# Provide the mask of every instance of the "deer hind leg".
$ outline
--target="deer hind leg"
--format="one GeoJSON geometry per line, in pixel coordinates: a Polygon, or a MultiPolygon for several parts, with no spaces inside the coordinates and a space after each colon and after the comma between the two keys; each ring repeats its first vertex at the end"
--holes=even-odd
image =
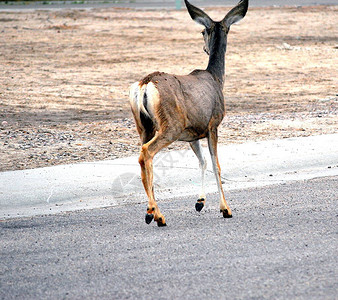
{"type": "Polygon", "coordinates": [[[154,194],[153,179],[153,158],[157,152],[166,146],[173,142],[165,139],[165,137],[158,134],[156,134],[151,140],[143,145],[141,151],[139,159],[139,163],[141,167],[141,176],[143,185],[145,190],[148,197],[148,203],[147,212],[145,218],[146,223],[150,224],[153,219],[156,221],[158,226],[166,226],[165,217],[161,213],[155,200],[154,194]]]}
{"type": "Polygon", "coordinates": [[[201,211],[205,204],[206,199],[205,190],[205,171],[207,167],[207,164],[205,158],[204,159],[202,148],[199,140],[190,143],[190,145],[193,151],[197,157],[198,158],[201,171],[201,179],[202,177],[201,190],[199,196],[199,198],[196,203],[194,208],[198,211],[201,211]]]}
{"type": "Polygon", "coordinates": [[[220,212],[223,213],[223,217],[226,218],[230,218],[232,217],[232,213],[230,208],[225,199],[225,198],[222,186],[221,177],[221,171],[218,159],[217,150],[217,140],[218,138],[217,133],[217,129],[214,129],[209,132],[208,140],[208,144],[214,171],[220,196],[220,212]]]}

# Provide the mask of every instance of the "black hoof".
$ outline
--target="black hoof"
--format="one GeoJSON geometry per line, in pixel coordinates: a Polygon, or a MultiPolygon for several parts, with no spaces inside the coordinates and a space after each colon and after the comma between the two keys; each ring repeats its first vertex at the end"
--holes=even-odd
{"type": "Polygon", "coordinates": [[[223,213],[223,217],[226,218],[232,218],[232,214],[229,214],[228,210],[226,209],[220,211],[223,213]]]}
{"type": "Polygon", "coordinates": [[[195,205],[195,207],[196,211],[200,212],[202,210],[204,206],[203,202],[197,202],[195,205]]]}
{"type": "Polygon", "coordinates": [[[154,215],[152,214],[148,214],[148,212],[145,216],[145,222],[148,224],[150,224],[152,221],[154,217],[154,215]]]}
{"type": "Polygon", "coordinates": [[[158,227],[162,227],[167,226],[166,223],[162,223],[162,218],[159,218],[157,222],[158,227]]]}

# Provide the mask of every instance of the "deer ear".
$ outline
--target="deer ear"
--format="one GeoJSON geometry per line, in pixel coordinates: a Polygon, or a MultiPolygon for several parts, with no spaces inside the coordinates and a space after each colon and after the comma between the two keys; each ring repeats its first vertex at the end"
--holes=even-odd
{"type": "Polygon", "coordinates": [[[192,19],[196,22],[206,27],[207,28],[211,28],[213,22],[212,20],[205,12],[189,3],[187,0],[184,0],[188,11],[192,19]]]}
{"type": "Polygon", "coordinates": [[[227,28],[230,28],[231,25],[241,20],[246,15],[248,8],[248,0],[241,0],[234,8],[229,11],[222,21],[222,23],[226,25],[227,28]]]}

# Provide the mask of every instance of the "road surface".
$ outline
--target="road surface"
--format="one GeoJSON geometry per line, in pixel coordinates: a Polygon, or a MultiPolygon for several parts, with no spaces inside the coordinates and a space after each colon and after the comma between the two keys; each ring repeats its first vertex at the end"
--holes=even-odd
{"type": "Polygon", "coordinates": [[[208,198],[206,208],[199,214],[194,209],[195,199],[190,197],[168,201],[162,201],[158,204],[166,217],[168,226],[159,229],[154,222],[147,226],[144,221],[145,204],[136,204],[59,214],[7,220],[0,222],[0,299],[215,299],[336,299],[338,287],[337,274],[338,261],[337,228],[337,203],[338,177],[322,178],[264,187],[230,191],[226,194],[235,216],[231,219],[223,219],[219,213],[216,194],[208,198]]]}

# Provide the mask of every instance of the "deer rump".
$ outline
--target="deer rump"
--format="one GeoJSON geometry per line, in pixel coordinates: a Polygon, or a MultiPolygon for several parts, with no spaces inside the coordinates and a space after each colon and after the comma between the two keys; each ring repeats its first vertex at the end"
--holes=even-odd
{"type": "Polygon", "coordinates": [[[224,97],[222,91],[213,79],[211,74],[204,70],[196,70],[188,75],[181,76],[158,72],[152,73],[141,80],[133,84],[130,91],[130,101],[133,114],[136,121],[139,133],[146,131],[149,137],[154,136],[157,131],[165,131],[171,125],[170,131],[178,136],[172,137],[178,140],[190,142],[206,137],[211,125],[218,126],[224,117],[225,111],[224,97]],[[175,120],[174,124],[171,120],[175,120]]]}

